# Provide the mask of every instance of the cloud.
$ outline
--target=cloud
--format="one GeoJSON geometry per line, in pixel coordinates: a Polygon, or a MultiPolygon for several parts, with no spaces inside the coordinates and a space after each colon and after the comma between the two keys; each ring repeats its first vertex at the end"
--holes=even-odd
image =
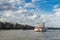
{"type": "Polygon", "coordinates": [[[60,16],[60,9],[59,5],[55,5],[54,7],[54,11],[56,16],[60,16]]]}
{"type": "Polygon", "coordinates": [[[56,16],[60,16],[60,12],[56,12],[55,14],[56,16]]]}
{"type": "MultiPolygon", "coordinates": [[[[5,0],[7,1],[3,0],[0,0],[0,11],[1,13],[0,14],[4,13],[2,14],[4,15],[0,16],[0,21],[4,21],[9,22],[15,23],[14,22],[23,24],[33,25],[34,24],[35,25],[38,21],[36,20],[40,18],[40,16],[37,11],[39,10],[37,9],[36,8],[34,4],[32,3],[26,3],[25,0],[5,0]],[[27,8],[35,8],[35,9],[31,9],[29,10],[25,8],[27,8]],[[35,20],[37,21],[34,21],[35,20]],[[28,23],[29,23],[30,24],[28,24],[28,23]]],[[[39,21],[40,21],[40,20],[39,19],[39,21]]]]}
{"type": "MultiPolygon", "coordinates": [[[[0,14],[1,16],[0,16],[0,21],[7,21],[7,22],[11,22],[12,23],[16,22],[16,23],[20,23],[20,24],[27,24],[27,25],[36,25],[37,23],[42,23],[42,22],[45,22],[47,27],[52,27],[53,25],[55,28],[57,26],[59,27],[60,25],[59,24],[60,24],[60,22],[59,21],[60,19],[59,19],[60,17],[59,16],[60,16],[60,8],[58,8],[58,5],[56,5],[54,6],[54,10],[53,11],[55,12],[55,14],[43,14],[43,13],[41,13],[41,9],[40,8],[37,8],[37,6],[33,2],[36,2],[36,1],[41,1],[41,0],[32,0],[33,1],[32,3],[29,2],[29,3],[26,3],[25,0],[6,0],[6,1],[4,0],[2,1],[2,0],[0,0],[0,14]],[[25,8],[33,8],[28,10],[28,9],[25,8]],[[34,9],[33,9],[34,8],[34,9]]],[[[45,1],[44,2],[45,2],[45,1]]]]}
{"type": "Polygon", "coordinates": [[[22,8],[22,9],[16,11],[16,13],[21,13],[19,14],[23,13],[27,13],[27,10],[22,8]]]}
{"type": "Polygon", "coordinates": [[[24,7],[27,8],[35,8],[35,5],[32,3],[25,3],[24,7]]]}
{"type": "Polygon", "coordinates": [[[25,1],[23,0],[1,0],[3,1],[0,0],[0,11],[3,10],[17,10],[18,9],[17,6],[22,5],[23,5],[25,1]]]}
{"type": "Polygon", "coordinates": [[[32,0],[32,3],[36,2],[43,3],[47,3],[49,1],[47,0],[32,0]]]}
{"type": "Polygon", "coordinates": [[[59,20],[60,17],[56,16],[55,16],[51,18],[50,18],[48,22],[47,23],[47,27],[60,27],[60,20],[59,22],[60,18],[59,20]]]}
{"type": "Polygon", "coordinates": [[[42,0],[32,0],[32,2],[35,2],[40,1],[42,0]]]}
{"type": "MultiPolygon", "coordinates": [[[[2,15],[0,22],[2,20],[3,21],[10,22],[14,23],[14,22],[18,23],[30,25],[35,24],[37,23],[33,21],[35,20],[38,21],[36,19],[40,18],[40,15],[38,14],[33,13],[36,11],[32,11],[32,15],[29,10],[28,12],[26,9],[21,9],[16,11],[9,10],[7,11],[8,10],[2,12],[5,13],[3,15],[3,17],[2,15]],[[26,12],[28,13],[25,13],[26,12]],[[31,15],[30,16],[30,14],[31,14],[31,15]],[[28,24],[28,23],[29,23],[30,24],[28,24]]],[[[40,20],[39,19],[39,21],[40,21],[40,20]]]]}
{"type": "Polygon", "coordinates": [[[10,11],[6,12],[8,11],[5,11],[5,16],[8,16],[6,17],[12,16],[12,12],[10,11]]]}
{"type": "Polygon", "coordinates": [[[33,20],[37,18],[38,16],[39,15],[35,14],[31,16],[26,17],[29,18],[27,19],[33,20]]]}
{"type": "Polygon", "coordinates": [[[3,1],[0,5],[0,11],[3,10],[14,10],[16,8],[11,6],[13,5],[9,4],[11,3],[5,2],[3,4],[3,1]]]}
{"type": "Polygon", "coordinates": [[[35,0],[32,0],[32,2],[35,2],[35,0]]]}
{"type": "MultiPolygon", "coordinates": [[[[9,22],[13,21],[14,14],[13,16],[13,14],[14,12],[7,10],[9,11],[3,11],[3,15],[1,16],[0,17],[0,21],[4,21],[5,22],[6,21],[7,22],[11,21],[9,22]]],[[[1,14],[2,14],[2,13],[1,12],[1,14]]]]}
{"type": "Polygon", "coordinates": [[[56,16],[55,14],[41,14],[40,18],[33,20],[37,22],[35,23],[41,23],[45,22],[45,26],[48,27],[58,27],[59,29],[60,25],[60,16],[56,16]]]}

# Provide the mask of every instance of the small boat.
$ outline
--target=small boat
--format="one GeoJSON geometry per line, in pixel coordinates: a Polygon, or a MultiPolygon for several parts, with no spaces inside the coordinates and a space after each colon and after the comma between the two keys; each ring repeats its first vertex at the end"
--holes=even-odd
{"type": "Polygon", "coordinates": [[[47,29],[44,24],[39,24],[35,26],[34,30],[37,32],[46,32],[47,29]]]}

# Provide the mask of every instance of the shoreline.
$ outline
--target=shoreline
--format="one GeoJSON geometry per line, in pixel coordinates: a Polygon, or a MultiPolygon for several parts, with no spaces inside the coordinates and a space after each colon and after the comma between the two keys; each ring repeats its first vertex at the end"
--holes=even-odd
{"type": "MultiPolygon", "coordinates": [[[[0,29],[1,30],[34,30],[34,28],[29,29],[25,28],[26,29],[14,28],[10,29],[12,28],[3,28],[5,29],[0,29]]],[[[60,28],[47,28],[47,30],[60,30],[60,28]]]]}

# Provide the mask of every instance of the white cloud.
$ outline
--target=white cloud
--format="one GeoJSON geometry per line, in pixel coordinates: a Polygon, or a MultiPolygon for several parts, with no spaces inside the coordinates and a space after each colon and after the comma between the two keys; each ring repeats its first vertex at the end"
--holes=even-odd
{"type": "Polygon", "coordinates": [[[33,19],[37,18],[37,15],[34,14],[33,16],[28,16],[27,18],[31,20],[35,20],[33,19]]]}
{"type": "Polygon", "coordinates": [[[45,0],[32,0],[32,3],[37,2],[43,3],[47,3],[49,1],[45,0]]]}
{"type": "Polygon", "coordinates": [[[15,1],[13,0],[9,0],[10,3],[13,3],[15,1]]]}
{"type": "Polygon", "coordinates": [[[25,3],[25,6],[23,7],[35,7],[33,3],[25,3]]]}
{"type": "Polygon", "coordinates": [[[37,0],[32,0],[32,2],[35,2],[37,0]]]}
{"type": "Polygon", "coordinates": [[[40,1],[42,0],[32,0],[32,2],[35,2],[40,1]]]}
{"type": "Polygon", "coordinates": [[[57,7],[60,5],[55,5],[54,7],[54,11],[56,16],[60,16],[60,8],[57,7]]]}
{"type": "Polygon", "coordinates": [[[25,1],[23,0],[4,0],[2,1],[0,0],[0,10],[17,10],[18,9],[17,6],[20,5],[18,6],[23,5],[25,4],[25,1]]]}
{"type": "MultiPolygon", "coordinates": [[[[8,0],[10,1],[5,1],[3,4],[3,0],[0,4],[1,5],[0,10],[1,8],[5,10],[4,11],[0,11],[2,12],[0,13],[4,15],[0,16],[0,21],[14,22],[18,22],[18,23],[32,25],[36,25],[38,23],[42,22],[46,22],[46,26],[52,27],[52,26],[56,27],[57,25],[59,28],[60,24],[59,26],[60,22],[60,18],[59,20],[60,16],[59,18],[60,14],[60,8],[58,8],[57,4],[55,7],[54,5],[54,10],[55,14],[47,15],[49,14],[40,14],[41,12],[40,13],[41,10],[37,8],[36,7],[33,3],[24,3],[24,1],[22,0],[8,0]],[[29,10],[25,9],[26,7],[29,8],[29,7],[33,7],[34,8],[35,6],[35,9],[31,9],[29,10]],[[18,9],[16,6],[17,5],[18,6],[19,5],[18,9]],[[11,3],[8,3],[9,2],[11,3]],[[22,3],[23,3],[23,4],[22,5],[22,3]],[[13,11],[13,9],[14,9],[14,10],[13,11]],[[29,23],[30,24],[28,24],[28,23],[29,23]]],[[[40,0],[32,0],[33,2],[38,1],[40,0]]]]}
{"type": "Polygon", "coordinates": [[[40,18],[40,21],[44,22],[43,21],[45,22],[45,26],[48,27],[55,27],[59,28],[60,26],[60,16],[56,16],[55,14],[51,14],[47,15],[49,14],[43,14],[45,15],[42,14],[40,18]]]}
{"type": "Polygon", "coordinates": [[[60,12],[56,12],[55,14],[56,16],[60,16],[60,12]]]}
{"type": "Polygon", "coordinates": [[[23,13],[27,13],[27,10],[25,9],[21,9],[17,11],[15,12],[17,13],[21,13],[19,14],[23,13]]]}
{"type": "Polygon", "coordinates": [[[13,12],[11,11],[7,11],[9,12],[5,11],[5,16],[9,17],[10,15],[10,18],[13,14],[13,12]]]}
{"type": "Polygon", "coordinates": [[[59,5],[55,5],[54,8],[57,8],[58,6],[59,5]]]}
{"type": "MultiPolygon", "coordinates": [[[[13,22],[17,22],[22,24],[28,24],[28,25],[32,25],[33,23],[36,18],[40,18],[38,17],[38,14],[34,14],[35,10],[32,11],[32,10],[29,11],[27,9],[25,9],[25,7],[36,7],[33,5],[33,3],[24,3],[24,0],[6,0],[5,2],[3,0],[0,5],[1,5],[0,9],[4,9],[1,12],[3,12],[4,13],[0,19],[2,19],[0,21],[3,20],[3,21],[12,22],[13,23],[13,22]],[[32,15],[29,15],[30,13],[33,13],[32,15]],[[16,6],[18,6],[18,8],[16,6]],[[3,2],[4,2],[4,3],[3,2]],[[29,24],[28,24],[29,23],[29,24]]],[[[2,13],[1,13],[2,14],[2,13]]]]}

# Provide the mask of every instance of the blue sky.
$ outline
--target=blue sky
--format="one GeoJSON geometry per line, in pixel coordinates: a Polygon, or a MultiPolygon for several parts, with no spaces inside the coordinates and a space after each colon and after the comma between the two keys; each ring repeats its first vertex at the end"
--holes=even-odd
{"type": "MultiPolygon", "coordinates": [[[[53,10],[53,6],[57,4],[60,4],[59,0],[36,0],[38,1],[34,2],[34,5],[38,6],[38,8],[39,8],[44,12],[49,14],[52,13],[52,15],[54,11],[53,10]]],[[[27,3],[28,1],[28,3],[33,1],[31,0],[26,0],[27,3]]]]}
{"type": "Polygon", "coordinates": [[[23,24],[26,25],[24,24],[35,26],[37,23],[41,23],[45,22],[46,23],[46,27],[60,27],[60,20],[59,22],[60,18],[60,1],[58,0],[0,0],[0,21],[6,22],[15,23],[23,24]],[[56,21],[56,22],[55,23],[55,21],[56,21]],[[29,23],[30,24],[28,24],[28,23],[29,23]]]}

